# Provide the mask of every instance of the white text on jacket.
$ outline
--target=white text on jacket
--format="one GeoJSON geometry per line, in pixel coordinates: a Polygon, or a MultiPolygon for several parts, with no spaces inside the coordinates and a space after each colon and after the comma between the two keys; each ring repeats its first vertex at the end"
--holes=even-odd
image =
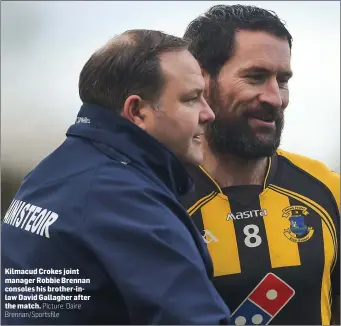
{"type": "Polygon", "coordinates": [[[54,212],[47,210],[35,205],[18,200],[13,200],[4,218],[3,223],[11,225],[15,227],[20,228],[33,233],[50,238],[49,232],[49,228],[58,218],[58,214],[54,212]]]}

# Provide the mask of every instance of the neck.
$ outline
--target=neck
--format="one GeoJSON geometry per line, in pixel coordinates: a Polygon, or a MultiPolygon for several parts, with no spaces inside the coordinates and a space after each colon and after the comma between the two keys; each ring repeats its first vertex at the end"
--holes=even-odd
{"type": "Polygon", "coordinates": [[[268,157],[251,160],[242,159],[234,155],[230,154],[217,155],[213,154],[207,144],[203,144],[204,150],[204,158],[202,166],[218,184],[222,188],[230,186],[245,185],[263,185],[265,180],[268,168],[268,157]]]}

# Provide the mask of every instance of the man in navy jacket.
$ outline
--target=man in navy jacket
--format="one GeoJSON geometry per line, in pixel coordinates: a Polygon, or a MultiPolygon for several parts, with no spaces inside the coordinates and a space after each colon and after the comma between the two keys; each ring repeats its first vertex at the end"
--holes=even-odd
{"type": "Polygon", "coordinates": [[[80,74],[79,88],[82,105],[75,123],[68,129],[64,143],[37,166],[24,180],[4,218],[2,228],[2,324],[228,324],[229,311],[211,283],[212,264],[201,237],[178,199],[191,189],[192,183],[181,162],[199,164],[203,158],[200,149],[200,137],[208,123],[215,117],[203,97],[204,82],[199,65],[189,52],[185,40],[156,31],[131,30],[113,39],[91,56],[80,74]]]}

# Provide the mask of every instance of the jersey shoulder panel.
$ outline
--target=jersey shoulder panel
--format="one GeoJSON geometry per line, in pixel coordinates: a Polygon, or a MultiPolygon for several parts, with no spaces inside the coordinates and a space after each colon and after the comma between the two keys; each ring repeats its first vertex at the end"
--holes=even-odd
{"type": "Polygon", "coordinates": [[[309,174],[313,178],[318,180],[324,184],[328,188],[332,194],[337,204],[339,211],[340,209],[340,175],[330,169],[323,163],[317,160],[301,155],[293,153],[288,152],[283,150],[278,150],[277,153],[278,155],[283,157],[290,161],[293,165],[309,174]]]}

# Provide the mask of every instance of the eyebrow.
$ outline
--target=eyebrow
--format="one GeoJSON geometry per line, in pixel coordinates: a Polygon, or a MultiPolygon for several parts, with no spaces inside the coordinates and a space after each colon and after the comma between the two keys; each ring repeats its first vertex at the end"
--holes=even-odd
{"type": "MultiPolygon", "coordinates": [[[[258,73],[267,74],[272,73],[272,71],[268,69],[262,67],[256,66],[251,66],[240,70],[241,75],[242,74],[249,73],[258,73]]],[[[282,76],[290,78],[293,76],[293,72],[290,70],[279,71],[279,73],[282,76]]]]}
{"type": "Polygon", "coordinates": [[[193,89],[192,89],[185,92],[180,95],[181,100],[187,100],[191,97],[194,96],[198,96],[202,94],[204,90],[204,88],[200,88],[198,87],[193,89]]]}
{"type": "Polygon", "coordinates": [[[200,88],[198,87],[187,91],[186,94],[186,95],[199,94],[203,92],[204,90],[204,88],[200,88]]]}
{"type": "Polygon", "coordinates": [[[200,93],[204,91],[204,87],[200,88],[202,87],[198,87],[192,90],[193,94],[195,92],[196,93],[200,93]]]}

